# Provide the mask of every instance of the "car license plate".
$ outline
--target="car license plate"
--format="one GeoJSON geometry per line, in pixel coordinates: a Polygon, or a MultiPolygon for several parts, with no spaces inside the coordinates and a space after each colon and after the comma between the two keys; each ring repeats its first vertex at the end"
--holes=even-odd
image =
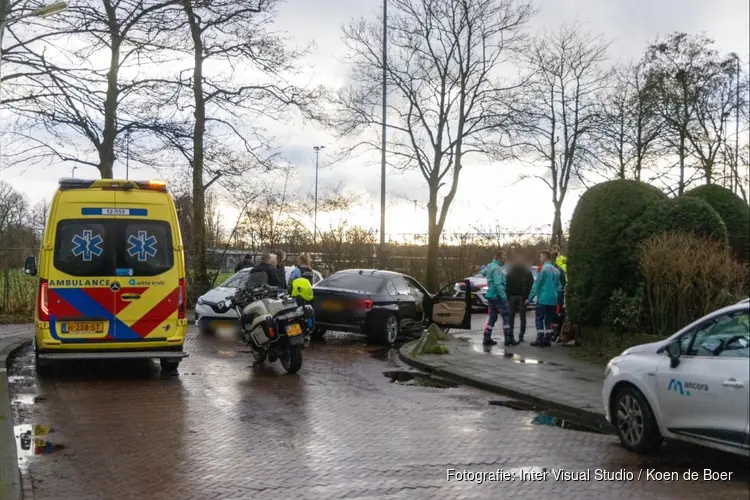
{"type": "Polygon", "coordinates": [[[103,333],[104,329],[104,324],[100,322],[78,322],[74,323],[62,323],[61,328],[62,333],[103,333]]]}
{"type": "Polygon", "coordinates": [[[287,333],[289,336],[293,336],[300,335],[302,332],[301,325],[297,323],[296,323],[289,325],[287,328],[287,333]]]}
{"type": "Polygon", "coordinates": [[[324,301],[322,305],[324,310],[331,311],[340,311],[344,309],[344,304],[340,302],[334,301],[324,301]]]}

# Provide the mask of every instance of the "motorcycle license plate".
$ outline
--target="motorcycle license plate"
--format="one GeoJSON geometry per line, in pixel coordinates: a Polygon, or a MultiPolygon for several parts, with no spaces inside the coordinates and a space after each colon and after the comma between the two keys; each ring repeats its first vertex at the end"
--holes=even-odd
{"type": "Polygon", "coordinates": [[[290,325],[287,328],[287,335],[290,336],[294,336],[302,334],[302,330],[300,324],[295,323],[290,325]]]}

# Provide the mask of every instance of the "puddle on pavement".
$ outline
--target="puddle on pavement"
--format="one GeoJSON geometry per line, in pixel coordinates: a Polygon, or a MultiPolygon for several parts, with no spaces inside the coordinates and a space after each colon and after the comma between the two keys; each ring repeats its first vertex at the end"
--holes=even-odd
{"type": "Polygon", "coordinates": [[[52,428],[38,424],[34,425],[30,424],[22,424],[14,426],[14,433],[16,441],[19,465],[22,469],[26,468],[30,457],[37,455],[48,455],[64,449],[64,445],[57,443],[47,437],[56,431],[52,428]]]}
{"type": "Polygon", "coordinates": [[[392,383],[396,383],[400,385],[439,388],[453,388],[458,387],[458,385],[447,380],[428,376],[428,375],[419,372],[399,371],[388,371],[383,373],[385,377],[390,378],[392,383]]]}
{"type": "Polygon", "coordinates": [[[397,367],[402,365],[399,358],[398,349],[394,348],[382,348],[374,350],[370,353],[370,357],[377,360],[386,362],[387,365],[397,367]]]}
{"type": "Polygon", "coordinates": [[[550,411],[540,411],[539,407],[531,403],[517,400],[490,400],[489,404],[493,406],[500,406],[519,411],[537,412],[530,422],[535,425],[540,425],[557,427],[565,429],[593,433],[602,434],[605,433],[593,427],[582,425],[561,417],[550,411]]]}

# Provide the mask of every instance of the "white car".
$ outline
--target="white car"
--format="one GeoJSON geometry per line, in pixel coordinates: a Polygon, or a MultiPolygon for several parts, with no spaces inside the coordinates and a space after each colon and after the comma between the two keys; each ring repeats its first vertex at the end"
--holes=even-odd
{"type": "Polygon", "coordinates": [[[643,453],[656,449],[663,439],[679,440],[746,456],[750,455],[750,425],[748,409],[750,405],[750,303],[744,301],[709,314],[684,328],[664,341],[631,347],[610,361],[606,368],[602,394],[607,419],[615,428],[623,445],[630,450],[643,453]]]}
{"type": "MultiPolygon", "coordinates": [[[[220,285],[198,298],[195,310],[195,322],[201,333],[205,333],[222,328],[232,328],[237,325],[233,324],[238,318],[236,311],[231,309],[224,313],[218,313],[204,303],[207,302],[218,302],[225,299],[230,296],[234,295],[238,289],[244,287],[246,283],[252,268],[246,268],[241,270],[233,275],[220,285]]],[[[287,281],[295,268],[294,266],[285,266],[285,270],[287,281]]],[[[314,284],[322,280],[322,275],[317,271],[313,269],[314,279],[314,284]]]]}

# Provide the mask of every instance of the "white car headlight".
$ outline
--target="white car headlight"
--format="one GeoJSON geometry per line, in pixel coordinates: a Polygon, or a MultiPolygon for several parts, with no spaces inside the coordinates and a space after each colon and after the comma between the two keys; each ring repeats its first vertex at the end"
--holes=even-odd
{"type": "Polygon", "coordinates": [[[204,304],[204,300],[202,296],[198,298],[197,303],[198,305],[202,305],[204,304]]]}

